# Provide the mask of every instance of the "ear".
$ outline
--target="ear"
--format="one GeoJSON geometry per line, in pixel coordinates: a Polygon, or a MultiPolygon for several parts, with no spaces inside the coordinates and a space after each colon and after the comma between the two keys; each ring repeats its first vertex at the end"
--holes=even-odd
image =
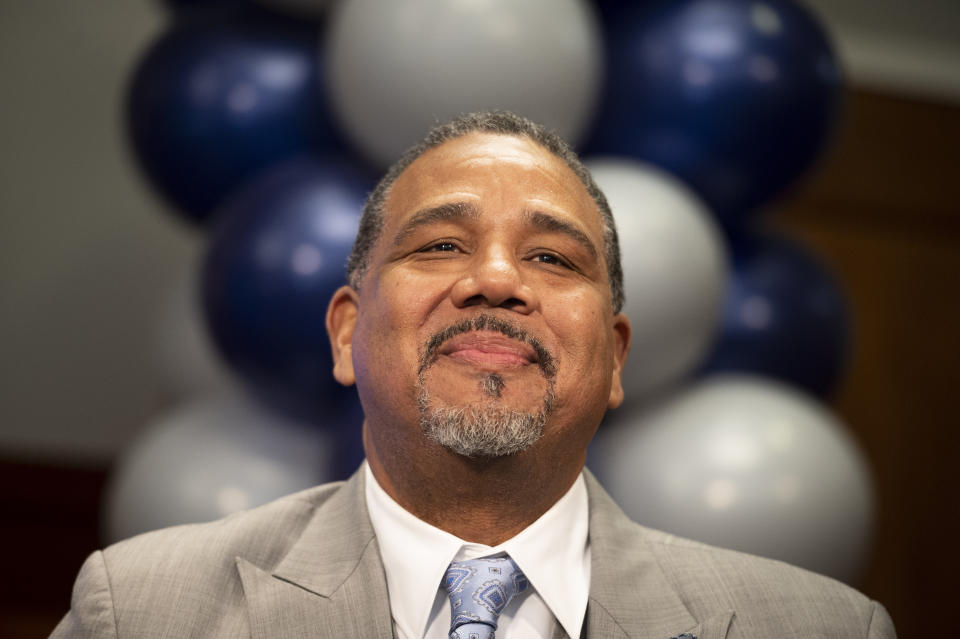
{"type": "Polygon", "coordinates": [[[334,293],[328,306],[326,317],[326,327],[331,344],[334,365],[333,372],[335,379],[344,386],[349,386],[355,383],[355,378],[352,357],[352,339],[357,320],[359,299],[355,290],[348,286],[342,286],[334,293]]]}
{"type": "Polygon", "coordinates": [[[631,327],[628,319],[623,313],[619,313],[613,317],[613,366],[610,395],[608,402],[608,408],[613,409],[618,407],[624,401],[624,392],[622,384],[622,374],[629,353],[631,341],[631,327]]]}

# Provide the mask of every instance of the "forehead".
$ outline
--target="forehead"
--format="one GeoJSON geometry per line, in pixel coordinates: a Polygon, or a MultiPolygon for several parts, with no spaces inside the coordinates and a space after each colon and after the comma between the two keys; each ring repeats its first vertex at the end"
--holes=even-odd
{"type": "Polygon", "coordinates": [[[480,200],[481,208],[485,200],[495,200],[492,205],[518,205],[536,209],[547,209],[552,213],[576,219],[591,233],[601,233],[601,219],[595,203],[578,177],[567,164],[544,147],[525,137],[475,132],[453,139],[426,151],[401,174],[391,188],[384,207],[385,225],[389,227],[398,224],[419,210],[453,200],[480,200]]]}

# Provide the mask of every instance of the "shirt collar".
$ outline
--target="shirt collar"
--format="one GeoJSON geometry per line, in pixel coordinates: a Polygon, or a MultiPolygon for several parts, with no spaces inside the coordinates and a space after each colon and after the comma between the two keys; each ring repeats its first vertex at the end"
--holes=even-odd
{"type": "Polygon", "coordinates": [[[570,489],[544,514],[524,530],[495,549],[505,551],[512,557],[570,637],[579,637],[589,597],[590,569],[588,499],[584,478],[581,473],[570,489]]]}
{"type": "Polygon", "coordinates": [[[401,631],[411,637],[423,637],[437,590],[450,561],[476,558],[504,552],[511,556],[569,636],[579,637],[589,596],[590,560],[588,541],[588,497],[582,473],[570,489],[544,514],[516,536],[495,547],[466,542],[419,519],[399,505],[382,489],[365,462],[366,498],[370,519],[376,534],[385,570],[392,614],[401,631]]]}

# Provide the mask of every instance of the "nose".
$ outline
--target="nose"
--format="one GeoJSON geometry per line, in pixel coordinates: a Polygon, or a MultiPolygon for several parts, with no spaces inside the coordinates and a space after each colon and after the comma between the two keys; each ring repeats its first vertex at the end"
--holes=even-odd
{"type": "Polygon", "coordinates": [[[494,308],[503,308],[525,314],[533,312],[537,307],[538,303],[534,290],[524,282],[518,259],[505,247],[494,245],[474,254],[467,264],[464,272],[451,291],[452,302],[459,308],[479,305],[494,308]]]}

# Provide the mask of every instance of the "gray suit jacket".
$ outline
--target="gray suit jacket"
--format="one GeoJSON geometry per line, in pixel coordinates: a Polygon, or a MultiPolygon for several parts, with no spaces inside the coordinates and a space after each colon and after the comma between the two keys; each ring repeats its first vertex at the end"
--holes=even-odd
{"type": "MultiPolygon", "coordinates": [[[[392,638],[393,632],[386,583],[376,539],[366,511],[363,474],[358,472],[348,482],[323,485],[213,523],[176,527],[141,535],[92,554],[82,567],[74,588],[71,610],[54,631],[52,638],[108,637],[167,638],[392,638]]],[[[687,633],[699,639],[845,637],[894,638],[894,629],[884,607],[836,581],[778,562],[715,548],[642,527],[629,520],[588,472],[592,574],[584,635],[591,639],[671,639],[687,633]]]]}

